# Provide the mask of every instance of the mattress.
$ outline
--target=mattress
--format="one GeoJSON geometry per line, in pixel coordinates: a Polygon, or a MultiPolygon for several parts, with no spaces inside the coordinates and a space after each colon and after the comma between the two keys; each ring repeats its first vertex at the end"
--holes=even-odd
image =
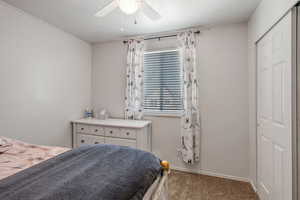
{"type": "Polygon", "coordinates": [[[28,144],[20,141],[2,137],[0,139],[7,141],[9,145],[4,152],[0,151],[0,180],[13,175],[23,170],[31,167],[44,161],[54,157],[71,149],[68,148],[44,146],[28,144]]]}
{"type": "Polygon", "coordinates": [[[9,145],[7,149],[1,147],[1,141],[0,145],[0,192],[1,199],[18,199],[21,197],[25,199],[39,199],[41,194],[47,194],[47,198],[43,197],[42,199],[57,199],[58,196],[65,200],[67,196],[73,197],[68,199],[82,199],[82,193],[89,194],[93,194],[90,199],[119,199],[150,199],[155,191],[159,182],[160,163],[155,156],[150,153],[125,147],[110,145],[92,145],[89,147],[83,147],[72,151],[68,148],[43,146],[28,144],[23,142],[2,137],[9,145]],[[94,170],[84,170],[87,162],[95,168],[94,170]],[[66,168],[71,169],[70,166],[77,167],[77,170],[66,171],[66,168]],[[95,176],[91,174],[97,174],[98,179],[86,178],[95,176]],[[65,166],[61,170],[57,171],[59,165],[65,166]],[[85,157],[86,159],[79,160],[75,157],[85,157]],[[90,185],[95,185],[99,189],[95,190],[90,185]],[[71,159],[63,164],[69,157],[74,155],[71,159]],[[75,182],[64,181],[74,179],[75,182]],[[77,189],[80,188],[80,192],[76,193],[77,189]],[[57,185],[62,185],[65,187],[57,187],[57,185]],[[112,152],[115,156],[111,157],[112,152]],[[25,181],[29,183],[24,185],[25,181]],[[149,188],[149,192],[145,193],[149,188]],[[102,186],[105,182],[105,187],[102,186]],[[108,154],[104,153],[106,150],[108,154]],[[53,170],[51,166],[55,167],[53,170]],[[83,172],[78,174],[81,170],[83,172]]]}

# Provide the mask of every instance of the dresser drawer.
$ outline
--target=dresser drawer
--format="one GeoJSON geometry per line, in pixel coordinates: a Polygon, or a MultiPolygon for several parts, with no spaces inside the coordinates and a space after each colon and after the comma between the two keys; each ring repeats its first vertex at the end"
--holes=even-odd
{"type": "Polygon", "coordinates": [[[93,134],[103,136],[105,135],[105,131],[103,127],[97,126],[90,126],[89,131],[90,134],[93,134]]]}
{"type": "Polygon", "coordinates": [[[89,133],[90,131],[90,126],[81,124],[77,124],[76,127],[76,131],[79,133],[89,133]]]}
{"type": "Polygon", "coordinates": [[[99,144],[104,144],[105,142],[105,141],[104,137],[99,136],[95,136],[82,134],[77,134],[77,144],[78,148],[80,146],[86,145],[99,144]]]}
{"type": "Polygon", "coordinates": [[[105,128],[105,136],[108,137],[112,137],[128,139],[136,139],[137,135],[136,137],[136,130],[132,129],[116,128],[105,128]]]}
{"type": "Polygon", "coordinates": [[[136,130],[134,129],[126,129],[122,128],[120,131],[119,136],[120,138],[131,139],[136,139],[137,135],[136,137],[136,130]]]}
{"type": "Polygon", "coordinates": [[[134,140],[123,139],[115,138],[110,138],[106,137],[105,139],[105,143],[108,144],[123,146],[132,147],[132,148],[136,148],[136,141],[134,140]]]}
{"type": "Polygon", "coordinates": [[[105,135],[104,128],[99,126],[94,126],[84,125],[78,124],[77,127],[77,131],[78,133],[82,133],[91,134],[104,136],[105,135]]]}
{"type": "Polygon", "coordinates": [[[119,137],[121,133],[121,129],[119,128],[113,128],[107,127],[109,128],[105,128],[105,136],[108,137],[119,137]]]}

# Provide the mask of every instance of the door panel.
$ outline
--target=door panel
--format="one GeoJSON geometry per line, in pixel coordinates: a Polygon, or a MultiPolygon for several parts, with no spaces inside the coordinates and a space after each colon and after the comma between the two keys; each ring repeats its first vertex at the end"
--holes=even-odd
{"type": "Polygon", "coordinates": [[[272,156],[269,156],[273,154],[272,149],[272,141],[268,138],[267,138],[262,135],[261,138],[261,165],[261,183],[268,194],[270,192],[272,185],[272,164],[273,166],[272,160],[272,156]]]}
{"type": "Polygon", "coordinates": [[[284,199],[284,178],[282,175],[284,174],[283,170],[284,162],[283,158],[284,156],[284,149],[277,145],[275,145],[274,148],[274,196],[275,196],[279,199],[284,199]]]}
{"type": "Polygon", "coordinates": [[[291,62],[292,48],[292,44],[291,31],[292,27],[291,20],[291,12],[286,17],[281,20],[277,25],[258,42],[257,47],[257,71],[258,75],[257,82],[258,99],[257,122],[258,126],[257,131],[257,150],[258,154],[257,158],[258,172],[257,176],[258,182],[258,192],[262,200],[291,200],[292,196],[292,149],[291,145],[292,133],[292,112],[291,108],[292,104],[292,76],[291,72],[292,66],[291,62]]]}
{"type": "Polygon", "coordinates": [[[273,67],[273,92],[272,97],[273,101],[272,108],[272,118],[274,121],[275,122],[283,125],[284,121],[283,120],[284,116],[283,115],[283,101],[284,103],[283,94],[284,76],[283,71],[284,73],[284,63],[281,63],[273,67]]]}

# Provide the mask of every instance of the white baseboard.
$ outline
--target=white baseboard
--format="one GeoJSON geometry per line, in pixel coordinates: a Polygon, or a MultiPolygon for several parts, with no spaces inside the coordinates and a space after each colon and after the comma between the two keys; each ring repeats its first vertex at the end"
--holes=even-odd
{"type": "Polygon", "coordinates": [[[250,183],[255,190],[256,192],[256,188],[255,188],[253,183],[250,179],[242,177],[239,177],[217,173],[205,170],[196,170],[184,168],[172,166],[171,169],[180,171],[192,173],[211,176],[222,178],[233,180],[239,181],[246,182],[250,183]]]}
{"type": "Polygon", "coordinates": [[[254,191],[257,193],[257,189],[255,184],[254,183],[252,179],[250,182],[250,183],[254,191]]]}

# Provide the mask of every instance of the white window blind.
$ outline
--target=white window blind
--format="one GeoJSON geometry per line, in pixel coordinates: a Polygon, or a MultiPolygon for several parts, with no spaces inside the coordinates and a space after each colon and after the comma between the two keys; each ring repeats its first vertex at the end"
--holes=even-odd
{"type": "Polygon", "coordinates": [[[183,79],[181,67],[181,63],[180,54],[179,50],[169,50],[171,51],[146,52],[144,56],[144,111],[152,113],[178,113],[183,110],[182,95],[182,85],[183,79]]]}

